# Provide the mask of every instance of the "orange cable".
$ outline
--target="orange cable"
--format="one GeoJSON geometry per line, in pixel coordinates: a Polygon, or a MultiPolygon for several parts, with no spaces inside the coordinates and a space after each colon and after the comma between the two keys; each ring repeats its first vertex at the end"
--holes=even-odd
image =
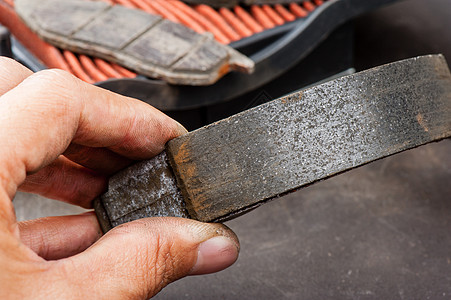
{"type": "Polygon", "coordinates": [[[211,22],[201,14],[191,7],[180,1],[174,1],[174,4],[181,10],[188,15],[197,20],[198,23],[207,31],[211,32],[219,43],[228,44],[230,43],[230,39],[219,29],[211,22]]]}
{"type": "Polygon", "coordinates": [[[118,72],[123,76],[129,78],[133,78],[137,76],[137,74],[121,66],[114,63],[111,63],[111,66],[118,72]]]}
{"type": "Polygon", "coordinates": [[[87,74],[86,73],[81,66],[79,61],[77,57],[71,52],[67,50],[63,50],[63,55],[69,65],[71,69],[73,74],[84,81],[90,83],[94,83],[94,80],[87,74]]]}
{"type": "Polygon", "coordinates": [[[172,11],[175,16],[179,19],[182,24],[191,29],[199,33],[204,33],[205,29],[194,19],[189,15],[185,13],[179,8],[175,2],[178,2],[169,0],[165,2],[166,7],[172,11]]]}
{"type": "Polygon", "coordinates": [[[315,10],[316,7],[315,6],[312,2],[308,1],[305,1],[302,3],[304,8],[309,12],[313,12],[311,11],[315,10]]]}
{"type": "Polygon", "coordinates": [[[201,14],[208,19],[226,35],[231,41],[235,41],[240,39],[240,35],[231,28],[218,12],[209,6],[203,4],[196,6],[196,10],[201,14]]]}
{"type": "Polygon", "coordinates": [[[149,4],[142,0],[131,0],[138,8],[148,13],[153,14],[157,14],[156,10],[152,8],[149,4]]]}
{"type": "Polygon", "coordinates": [[[263,10],[260,6],[256,5],[252,5],[251,8],[251,12],[254,17],[264,28],[269,29],[275,27],[275,24],[263,10]]]}
{"type": "Polygon", "coordinates": [[[178,18],[173,14],[169,11],[168,11],[164,5],[165,4],[162,5],[161,1],[155,0],[146,0],[146,4],[147,2],[158,14],[171,21],[178,23],[180,23],[178,18]]]}
{"type": "Polygon", "coordinates": [[[108,76],[103,73],[93,62],[90,57],[87,56],[80,53],[79,58],[81,65],[88,75],[92,78],[97,82],[100,81],[104,81],[108,79],[108,76]]]}
{"type": "Polygon", "coordinates": [[[263,31],[264,29],[249,13],[240,6],[236,6],[234,9],[235,14],[236,14],[241,21],[254,33],[257,33],[263,31]]]}
{"type": "Polygon", "coordinates": [[[291,12],[298,17],[302,18],[307,16],[308,14],[306,10],[297,4],[295,3],[291,3],[289,6],[291,12]]]}
{"type": "Polygon", "coordinates": [[[282,25],[286,22],[284,20],[271,6],[267,5],[264,5],[263,4],[262,9],[273,22],[278,26],[282,25]]]}
{"type": "Polygon", "coordinates": [[[253,33],[235,14],[228,9],[224,7],[220,8],[219,12],[223,17],[234,29],[242,38],[247,37],[252,35],[253,33]]]}
{"type": "Polygon", "coordinates": [[[127,0],[115,0],[116,2],[117,3],[125,7],[131,8],[135,8],[135,6],[127,0]]]}
{"type": "Polygon", "coordinates": [[[279,4],[276,4],[274,8],[283,19],[288,22],[294,21],[296,18],[296,16],[286,9],[283,5],[279,4]]]}
{"type": "Polygon", "coordinates": [[[106,75],[111,78],[122,78],[123,76],[111,66],[111,64],[103,60],[98,58],[95,58],[93,59],[96,66],[106,75]]]}

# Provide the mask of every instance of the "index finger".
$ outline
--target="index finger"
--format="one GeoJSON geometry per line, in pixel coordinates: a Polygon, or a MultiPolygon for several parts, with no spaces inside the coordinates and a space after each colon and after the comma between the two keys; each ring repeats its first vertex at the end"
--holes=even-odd
{"type": "Polygon", "coordinates": [[[166,142],[186,131],[175,121],[149,105],[138,100],[125,97],[82,82],[66,72],[58,70],[47,70],[33,74],[0,98],[0,136],[0,163],[7,172],[6,177],[14,181],[16,186],[24,180],[27,173],[36,171],[56,159],[72,142],[91,147],[105,147],[117,153],[133,159],[142,159],[151,157],[162,151],[166,142]]]}
{"type": "Polygon", "coordinates": [[[0,96],[7,92],[16,86],[26,78],[32,74],[33,72],[24,66],[10,58],[0,56],[0,96]]]}

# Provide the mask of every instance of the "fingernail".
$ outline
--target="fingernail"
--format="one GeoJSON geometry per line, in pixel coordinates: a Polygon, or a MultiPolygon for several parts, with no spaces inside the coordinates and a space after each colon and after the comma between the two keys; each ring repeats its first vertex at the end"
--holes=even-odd
{"type": "Polygon", "coordinates": [[[185,134],[188,133],[188,130],[182,125],[178,122],[176,120],[177,126],[177,135],[180,136],[185,134]]]}
{"type": "Polygon", "coordinates": [[[239,251],[238,247],[236,243],[230,239],[222,236],[218,236],[201,243],[198,249],[198,254],[197,261],[190,273],[190,275],[197,275],[214,273],[224,269],[232,265],[236,261],[238,257],[239,251]]]}

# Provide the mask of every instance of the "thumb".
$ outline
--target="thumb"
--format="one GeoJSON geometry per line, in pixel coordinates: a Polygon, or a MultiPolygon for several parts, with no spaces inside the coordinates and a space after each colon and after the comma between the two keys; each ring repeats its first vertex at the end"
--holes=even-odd
{"type": "Polygon", "coordinates": [[[68,289],[74,296],[84,292],[91,299],[93,295],[100,298],[111,299],[120,298],[147,299],[153,296],[170,283],[187,275],[209,274],[226,268],[235,262],[238,256],[239,244],[237,237],[229,228],[221,224],[208,224],[181,218],[149,218],[135,221],[115,228],[109,232],[90,248],[78,255],[62,260],[55,265],[56,269],[63,268],[64,274],[72,274],[67,279],[68,289]]]}

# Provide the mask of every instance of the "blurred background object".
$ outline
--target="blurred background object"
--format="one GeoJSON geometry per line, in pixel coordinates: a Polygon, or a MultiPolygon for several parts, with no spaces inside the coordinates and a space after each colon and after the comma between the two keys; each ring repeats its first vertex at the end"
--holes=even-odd
{"type": "Polygon", "coordinates": [[[233,72],[228,74],[212,86],[200,87],[172,85],[160,80],[140,76],[114,64],[84,55],[78,55],[67,50],[59,49],[44,42],[24,25],[15,12],[10,0],[0,0],[0,19],[12,32],[17,39],[13,39],[13,53],[28,66],[46,67],[56,67],[68,70],[84,80],[116,92],[147,102],[175,118],[191,131],[202,126],[315,83],[353,72],[353,28],[350,22],[356,15],[373,10],[381,6],[395,2],[396,0],[310,0],[284,5],[253,5],[249,7],[237,6],[232,9],[221,8],[215,9],[206,5],[189,6],[179,0],[151,0],[133,1],[129,0],[113,1],[118,4],[141,9],[153,14],[158,14],[169,20],[180,23],[200,33],[207,31],[214,35],[218,42],[226,44],[251,58],[255,63],[255,70],[252,75],[233,72]]]}

